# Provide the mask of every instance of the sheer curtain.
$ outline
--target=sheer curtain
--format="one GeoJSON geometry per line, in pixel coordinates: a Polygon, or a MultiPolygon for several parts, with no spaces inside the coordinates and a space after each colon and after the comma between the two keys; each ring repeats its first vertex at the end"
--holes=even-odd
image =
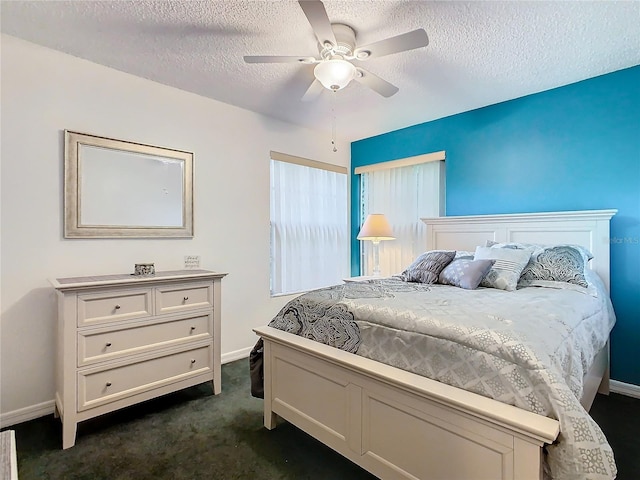
{"type": "Polygon", "coordinates": [[[299,292],[338,283],[349,273],[349,244],[346,170],[342,173],[271,159],[271,293],[275,295],[299,292]]]}
{"type": "MultiPolygon", "coordinates": [[[[379,242],[379,260],[381,275],[386,276],[402,272],[420,254],[426,250],[426,226],[419,218],[439,216],[441,212],[443,192],[444,161],[434,161],[415,165],[373,171],[361,174],[361,225],[369,213],[384,213],[391,226],[396,240],[379,242]]],[[[371,242],[361,241],[362,267],[363,274],[369,274],[373,269],[373,250],[371,242]]]]}

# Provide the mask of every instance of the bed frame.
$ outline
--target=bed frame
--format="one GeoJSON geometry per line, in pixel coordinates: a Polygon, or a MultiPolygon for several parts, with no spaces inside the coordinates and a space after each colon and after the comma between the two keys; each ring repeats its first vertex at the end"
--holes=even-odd
{"type": "MultiPolygon", "coordinates": [[[[254,329],[264,339],[264,425],[272,430],[280,416],[378,477],[385,479],[542,479],[543,445],[553,442],[559,433],[559,423],[554,420],[402,370],[269,327],[254,329]]],[[[487,240],[538,243],[568,243],[584,245],[595,255],[590,263],[609,289],[609,223],[616,210],[451,217],[423,219],[427,225],[427,249],[473,250],[487,240]]],[[[600,353],[586,378],[582,403],[588,410],[597,391],[608,393],[608,345],[600,353]]]]}

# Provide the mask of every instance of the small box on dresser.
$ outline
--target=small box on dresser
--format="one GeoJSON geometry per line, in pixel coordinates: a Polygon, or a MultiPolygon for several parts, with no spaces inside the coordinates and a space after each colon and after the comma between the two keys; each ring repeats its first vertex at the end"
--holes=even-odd
{"type": "Polygon", "coordinates": [[[57,292],[58,306],[55,415],[61,418],[63,425],[63,449],[71,447],[75,444],[77,424],[84,420],[187,387],[210,381],[215,395],[221,392],[220,326],[221,322],[221,280],[227,274],[201,270],[182,270],[158,273],[152,276],[137,276],[126,274],[54,279],[50,281],[57,292]]]}

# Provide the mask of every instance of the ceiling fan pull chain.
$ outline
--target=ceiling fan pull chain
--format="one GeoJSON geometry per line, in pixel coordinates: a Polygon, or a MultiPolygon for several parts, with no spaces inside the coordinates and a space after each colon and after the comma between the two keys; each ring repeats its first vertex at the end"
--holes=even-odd
{"type": "Polygon", "coordinates": [[[332,103],[331,113],[332,121],[332,141],[331,141],[333,148],[333,152],[337,152],[336,143],[335,145],[336,133],[336,124],[335,105],[336,101],[335,96],[337,95],[337,91],[333,91],[331,95],[332,97],[331,103],[332,103]]]}

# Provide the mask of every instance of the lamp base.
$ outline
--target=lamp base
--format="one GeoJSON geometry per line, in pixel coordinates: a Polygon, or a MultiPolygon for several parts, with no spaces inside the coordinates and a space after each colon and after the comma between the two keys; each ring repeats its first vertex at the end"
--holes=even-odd
{"type": "Polygon", "coordinates": [[[372,241],[373,247],[374,266],[372,274],[374,276],[380,276],[381,273],[379,263],[379,241],[374,240],[372,241]]]}

